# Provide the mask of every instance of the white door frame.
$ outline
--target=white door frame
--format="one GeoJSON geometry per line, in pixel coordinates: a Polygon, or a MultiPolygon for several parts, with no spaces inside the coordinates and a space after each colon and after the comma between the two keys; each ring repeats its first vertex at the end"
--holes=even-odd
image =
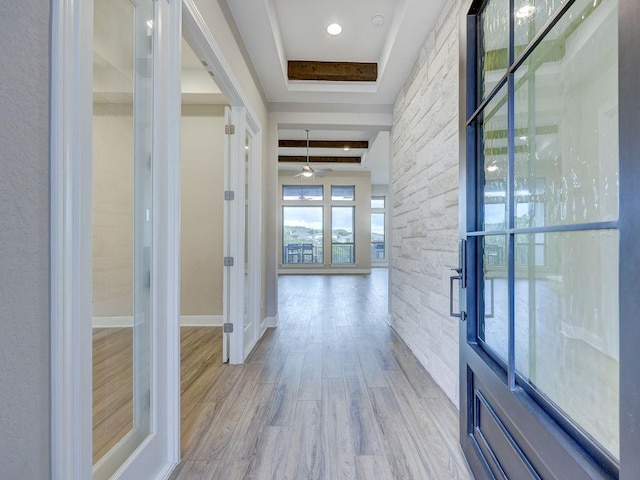
{"type": "MultiPolygon", "coordinates": [[[[91,237],[91,141],[92,91],[93,19],[92,2],[84,0],[52,0],[51,159],[51,408],[52,480],[85,480],[92,477],[92,376],[91,327],[92,305],[91,268],[92,260],[91,237]]],[[[155,239],[153,310],[157,322],[154,343],[152,382],[152,432],[114,478],[167,478],[180,459],[180,357],[179,353],[180,223],[180,131],[174,127],[180,116],[180,71],[182,14],[184,16],[185,34],[196,53],[206,60],[216,75],[218,84],[233,107],[247,107],[246,123],[253,133],[257,151],[262,152],[262,127],[250,108],[226,59],[192,0],[157,0],[158,8],[156,19],[160,55],[154,67],[157,71],[154,98],[157,128],[154,135],[155,191],[154,234],[155,239]],[[135,461],[145,473],[127,474],[126,469],[135,461]]],[[[261,154],[254,164],[252,175],[256,179],[250,206],[253,232],[260,232],[261,184],[261,154]]],[[[255,290],[261,290],[262,248],[250,247],[255,290]]],[[[242,346],[242,315],[234,318],[234,330],[241,333],[235,344],[242,346]]],[[[242,363],[245,352],[241,346],[236,362],[242,363]]],[[[239,184],[235,191],[243,191],[245,185],[239,184]]]]}
{"type": "MultiPolygon", "coordinates": [[[[233,323],[233,332],[230,336],[229,362],[233,364],[242,364],[255,342],[245,351],[243,322],[244,300],[242,293],[244,289],[243,259],[244,231],[244,131],[249,131],[259,153],[252,165],[251,173],[253,184],[257,186],[249,200],[250,229],[254,232],[260,232],[262,141],[263,130],[230,66],[207,24],[196,7],[194,0],[183,0],[183,9],[182,34],[198,58],[203,61],[207,70],[214,74],[218,86],[232,107],[234,122],[238,123],[236,127],[236,132],[231,139],[233,156],[229,179],[229,183],[225,185],[225,190],[232,190],[236,194],[233,204],[229,206],[231,222],[225,222],[225,229],[231,225],[228,242],[224,255],[234,257],[234,267],[225,267],[225,276],[229,274],[229,282],[224,282],[230,288],[228,305],[223,306],[228,313],[223,321],[233,323]]],[[[254,273],[251,284],[255,290],[261,283],[259,275],[262,263],[262,247],[251,244],[248,251],[251,269],[254,273]]],[[[259,296],[251,295],[253,304],[249,311],[259,312],[261,307],[254,304],[261,301],[259,296]]]]}
{"type": "MultiPolygon", "coordinates": [[[[51,202],[51,451],[53,480],[86,480],[92,478],[92,270],[92,112],[93,2],[82,0],[52,0],[51,202]]],[[[166,478],[179,460],[180,424],[179,404],[180,382],[179,355],[179,292],[174,286],[180,267],[171,253],[179,249],[179,217],[167,208],[176,201],[175,196],[179,182],[179,166],[175,160],[180,154],[179,130],[175,130],[169,120],[180,117],[180,36],[181,4],[171,0],[158,0],[154,20],[158,55],[154,63],[154,97],[155,113],[153,141],[154,187],[154,247],[152,290],[152,310],[156,325],[153,346],[151,381],[151,433],[112,478],[122,479],[144,478],[157,479],[166,478]]]]}

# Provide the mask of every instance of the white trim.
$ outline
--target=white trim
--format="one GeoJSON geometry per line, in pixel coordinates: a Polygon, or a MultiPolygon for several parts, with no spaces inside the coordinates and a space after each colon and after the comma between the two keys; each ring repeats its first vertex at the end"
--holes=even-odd
{"type": "MultiPolygon", "coordinates": [[[[180,326],[210,326],[221,327],[223,323],[223,315],[182,315],[180,318],[180,326]]],[[[128,316],[106,317],[93,317],[92,326],[94,328],[128,328],[133,327],[133,316],[128,316]]]]}
{"type": "Polygon", "coordinates": [[[108,317],[105,316],[101,317],[92,317],[92,328],[128,328],[133,327],[133,316],[126,316],[108,317]]]}
{"type": "Polygon", "coordinates": [[[78,100],[82,98],[90,98],[92,85],[91,39],[93,11],[92,3],[75,0],[52,0],[51,89],[51,198],[51,391],[51,456],[53,480],[83,480],[92,477],[92,404],[84,401],[83,392],[91,391],[91,324],[83,319],[91,318],[91,276],[86,267],[91,264],[91,236],[86,227],[91,217],[91,163],[86,161],[91,155],[91,144],[85,140],[91,136],[91,122],[86,121],[91,115],[91,103],[78,100]]]}
{"type": "MultiPolygon", "coordinates": [[[[92,93],[93,3],[77,0],[52,0],[51,155],[51,456],[53,480],[84,480],[92,478],[91,326],[92,296],[91,202],[92,112],[92,93]]],[[[154,335],[154,349],[152,387],[152,433],[113,478],[167,478],[179,460],[180,434],[180,368],[178,322],[179,301],[176,280],[179,276],[178,259],[167,252],[179,251],[179,218],[168,208],[179,189],[173,188],[179,181],[179,129],[175,129],[175,120],[180,114],[180,36],[181,4],[177,2],[158,2],[159,47],[160,59],[153,67],[160,86],[155,89],[156,119],[162,119],[154,136],[154,149],[160,159],[155,180],[163,193],[154,212],[155,236],[164,243],[154,254],[154,267],[159,267],[153,283],[155,301],[154,316],[159,320],[154,335]],[[131,470],[124,471],[136,462],[143,476],[131,470]],[[157,262],[164,258],[175,261],[157,262]],[[166,403],[157,398],[169,398],[166,403]]]]}
{"type": "Polygon", "coordinates": [[[188,316],[184,315],[180,317],[180,326],[195,326],[218,327],[222,327],[223,323],[223,315],[192,315],[188,316]]]}
{"type": "Polygon", "coordinates": [[[278,326],[279,324],[279,316],[277,313],[275,316],[267,317],[263,320],[261,324],[261,328],[274,328],[278,326]]]}
{"type": "Polygon", "coordinates": [[[278,269],[278,275],[347,275],[351,274],[356,275],[363,275],[371,273],[371,269],[351,268],[312,268],[290,267],[278,269]]]}
{"type": "MultiPolygon", "coordinates": [[[[225,294],[224,317],[234,324],[234,332],[229,335],[230,346],[229,352],[223,347],[223,358],[228,352],[230,364],[239,364],[244,362],[244,290],[245,286],[243,269],[244,263],[244,151],[245,133],[249,129],[255,149],[259,154],[252,158],[252,179],[261,174],[262,156],[262,125],[251,108],[229,63],[195,4],[194,0],[183,0],[183,36],[197,56],[208,65],[207,69],[215,75],[217,85],[232,106],[232,118],[236,128],[235,134],[225,142],[225,147],[230,147],[230,170],[225,176],[225,190],[232,190],[236,192],[236,200],[225,206],[225,229],[230,229],[225,236],[225,255],[234,257],[236,267],[225,267],[224,282],[229,295],[225,294]]],[[[250,228],[252,232],[261,232],[261,188],[255,188],[261,184],[261,175],[251,188],[255,202],[250,198],[249,210],[250,228]]],[[[262,290],[260,271],[262,263],[262,250],[259,246],[256,253],[249,245],[248,257],[252,270],[257,273],[248,283],[253,291],[257,292],[262,290]]],[[[252,303],[248,310],[252,316],[256,317],[261,308],[252,303]]],[[[223,346],[227,341],[227,335],[223,335],[223,346]]],[[[260,239],[262,235],[251,235],[256,237],[260,239]]]]}

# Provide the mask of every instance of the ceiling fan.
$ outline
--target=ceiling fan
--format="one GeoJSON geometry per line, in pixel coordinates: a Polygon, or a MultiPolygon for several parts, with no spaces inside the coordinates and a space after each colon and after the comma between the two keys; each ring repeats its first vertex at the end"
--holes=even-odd
{"type": "Polygon", "coordinates": [[[324,173],[334,171],[330,168],[315,168],[311,167],[310,163],[309,148],[309,130],[306,128],[306,165],[304,165],[299,173],[295,175],[295,177],[306,178],[310,178],[314,179],[316,176],[320,178],[324,176],[324,173]]]}

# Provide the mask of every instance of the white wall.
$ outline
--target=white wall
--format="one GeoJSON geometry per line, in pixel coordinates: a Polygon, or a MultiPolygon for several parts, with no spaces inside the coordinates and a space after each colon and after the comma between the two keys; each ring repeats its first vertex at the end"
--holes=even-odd
{"type": "Polygon", "coordinates": [[[392,234],[390,314],[392,325],[452,401],[458,406],[458,324],[456,319],[449,317],[449,302],[448,281],[452,269],[457,263],[458,213],[458,162],[459,158],[458,135],[458,24],[460,0],[448,2],[441,13],[435,29],[429,36],[394,106],[394,125],[392,131],[392,234]]]}
{"type": "Polygon", "coordinates": [[[182,105],[181,210],[181,315],[186,316],[203,316],[222,315],[223,301],[223,252],[224,130],[224,106],[214,105],[182,105]]]}
{"type": "Polygon", "coordinates": [[[49,154],[50,2],[26,0],[21,2],[0,1],[0,76],[0,169],[0,270],[2,277],[0,291],[0,477],[8,479],[50,479],[50,400],[49,265],[49,154]]]}

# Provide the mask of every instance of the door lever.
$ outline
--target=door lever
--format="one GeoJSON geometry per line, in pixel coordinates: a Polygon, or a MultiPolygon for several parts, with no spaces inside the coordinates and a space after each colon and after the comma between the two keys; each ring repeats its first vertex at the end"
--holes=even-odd
{"type": "Polygon", "coordinates": [[[459,274],[450,276],[450,316],[452,317],[459,318],[463,321],[467,320],[466,319],[466,312],[462,311],[455,313],[453,303],[453,289],[454,281],[462,281],[463,277],[462,273],[462,269],[457,269],[451,269],[459,274]]]}
{"type": "Polygon", "coordinates": [[[466,240],[460,240],[459,245],[459,267],[450,269],[457,274],[450,277],[450,316],[461,319],[462,321],[466,321],[466,312],[461,310],[460,312],[456,313],[454,312],[453,299],[453,289],[454,281],[460,281],[460,289],[466,289],[466,240]]]}

